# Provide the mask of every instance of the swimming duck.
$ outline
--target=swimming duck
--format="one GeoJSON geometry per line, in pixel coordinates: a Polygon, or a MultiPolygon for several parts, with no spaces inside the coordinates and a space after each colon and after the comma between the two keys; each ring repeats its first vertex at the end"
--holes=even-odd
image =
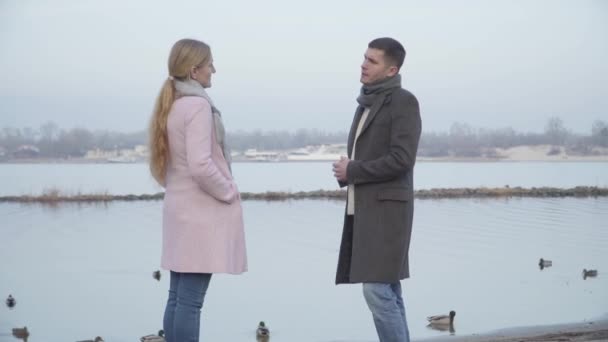
{"type": "Polygon", "coordinates": [[[152,334],[141,337],[140,340],[142,342],[163,342],[165,341],[164,336],[164,330],[159,330],[157,335],[154,335],[152,334]]]}
{"type": "Polygon", "coordinates": [[[12,335],[17,338],[26,341],[29,336],[29,332],[26,326],[22,328],[13,328],[12,331],[12,335]]]}
{"type": "Polygon", "coordinates": [[[99,336],[98,336],[93,340],[86,340],[76,341],[79,342],[104,342],[103,338],[99,336]]]}
{"type": "Polygon", "coordinates": [[[270,333],[268,327],[267,328],[264,321],[261,321],[258,326],[257,330],[256,331],[256,336],[259,342],[260,341],[267,341],[270,333]]]}
{"type": "Polygon", "coordinates": [[[583,278],[586,279],[588,277],[596,277],[599,271],[591,269],[590,270],[584,269],[583,270],[582,275],[583,273],[583,278]]]}
{"type": "Polygon", "coordinates": [[[452,325],[456,314],[457,313],[453,310],[449,312],[449,315],[439,315],[431,316],[427,317],[427,319],[431,325],[452,325]]]}
{"type": "Polygon", "coordinates": [[[12,309],[16,304],[16,300],[9,294],[8,298],[6,300],[6,305],[10,308],[12,309]]]}

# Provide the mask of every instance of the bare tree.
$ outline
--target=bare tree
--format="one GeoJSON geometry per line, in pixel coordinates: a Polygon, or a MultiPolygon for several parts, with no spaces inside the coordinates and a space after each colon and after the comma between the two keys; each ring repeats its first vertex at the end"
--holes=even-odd
{"type": "Polygon", "coordinates": [[[551,144],[556,145],[564,145],[568,136],[568,132],[564,127],[563,121],[558,117],[551,117],[548,121],[545,127],[545,134],[551,144]]]}
{"type": "Polygon", "coordinates": [[[594,144],[600,146],[604,147],[608,147],[608,123],[604,121],[600,120],[595,120],[592,126],[592,140],[594,144]]]}
{"type": "Polygon", "coordinates": [[[49,121],[40,126],[40,130],[41,138],[42,140],[47,142],[54,141],[58,138],[60,131],[60,130],[56,123],[52,122],[53,121],[49,121]]]}
{"type": "Polygon", "coordinates": [[[452,125],[450,129],[450,145],[451,149],[456,156],[472,157],[481,156],[481,149],[477,141],[477,136],[471,126],[467,124],[455,122],[452,125]]]}

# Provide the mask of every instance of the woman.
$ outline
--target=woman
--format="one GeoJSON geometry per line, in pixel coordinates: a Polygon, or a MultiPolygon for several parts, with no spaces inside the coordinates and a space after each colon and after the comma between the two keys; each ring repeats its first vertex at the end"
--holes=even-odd
{"type": "Polygon", "coordinates": [[[220,113],[204,90],[211,86],[211,77],[215,72],[210,47],[203,42],[190,39],[184,39],[175,43],[170,54],[168,64],[169,74],[157,99],[150,126],[150,169],[153,176],[165,190],[163,213],[163,241],[161,266],[170,271],[170,290],[163,321],[165,337],[168,342],[194,342],[199,340],[200,314],[205,294],[213,273],[241,274],[247,270],[246,252],[240,196],[230,171],[230,153],[225,140],[225,132],[220,113]]]}

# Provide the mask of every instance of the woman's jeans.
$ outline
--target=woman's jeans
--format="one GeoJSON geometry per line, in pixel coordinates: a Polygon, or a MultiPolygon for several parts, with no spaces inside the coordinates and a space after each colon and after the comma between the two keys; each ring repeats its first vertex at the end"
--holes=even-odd
{"type": "Polygon", "coordinates": [[[205,295],[211,279],[211,274],[207,273],[180,273],[171,271],[169,295],[164,315],[163,326],[165,334],[165,338],[167,342],[198,342],[200,331],[200,315],[205,295]]]}

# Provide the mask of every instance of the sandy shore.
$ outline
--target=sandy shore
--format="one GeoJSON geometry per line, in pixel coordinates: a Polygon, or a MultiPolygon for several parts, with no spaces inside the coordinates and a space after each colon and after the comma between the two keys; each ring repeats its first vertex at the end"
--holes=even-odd
{"type": "Polygon", "coordinates": [[[465,157],[418,157],[416,161],[431,162],[521,162],[608,162],[608,149],[604,148],[595,148],[596,155],[576,155],[568,154],[563,147],[559,148],[559,153],[555,152],[551,153],[553,147],[549,145],[538,145],[536,146],[520,146],[507,149],[495,148],[495,153],[496,157],[473,157],[469,158],[465,157]]]}
{"type": "MultiPolygon", "coordinates": [[[[608,148],[594,147],[594,155],[578,155],[568,154],[565,148],[559,146],[559,152],[549,145],[537,145],[535,146],[520,146],[507,149],[495,149],[494,157],[456,157],[452,156],[438,157],[427,157],[418,155],[417,162],[608,162],[608,148]]],[[[306,153],[292,154],[290,150],[280,151],[256,151],[266,156],[253,159],[239,153],[233,154],[233,162],[333,162],[346,155],[346,144],[341,144],[331,145],[310,146],[306,153]]],[[[67,159],[36,158],[32,159],[20,159],[0,160],[0,163],[13,164],[48,164],[59,163],[70,164],[111,163],[104,159],[71,158],[67,159]]],[[[146,163],[143,159],[127,163],[146,163]]]]}
{"type": "MultiPolygon", "coordinates": [[[[554,147],[550,145],[536,145],[532,146],[521,146],[505,149],[495,148],[492,157],[483,156],[477,157],[456,157],[452,156],[436,157],[427,157],[419,155],[416,161],[423,162],[528,162],[532,161],[539,162],[608,162],[608,148],[595,147],[593,150],[594,155],[579,155],[569,154],[564,147],[554,147]]],[[[276,158],[269,157],[268,159],[252,160],[243,155],[234,154],[233,159],[235,162],[260,161],[298,162],[325,161],[334,161],[340,159],[340,156],[346,155],[346,144],[311,146],[305,149],[304,153],[293,154],[288,151],[267,151],[276,154],[276,158]]]]}
{"type": "Polygon", "coordinates": [[[497,149],[497,154],[506,160],[521,161],[600,161],[608,161],[608,149],[596,147],[594,150],[598,155],[590,155],[584,156],[567,154],[563,147],[558,147],[559,153],[552,154],[551,152],[554,147],[547,145],[539,145],[537,146],[520,146],[507,149],[497,149]]]}
{"type": "Polygon", "coordinates": [[[608,341],[608,318],[599,320],[586,322],[545,326],[523,327],[503,329],[487,333],[464,336],[457,335],[425,339],[417,339],[414,341],[425,342],[488,342],[492,341],[501,342],[530,342],[534,341],[543,342],[563,341],[566,342],[570,341],[574,342],[585,341],[608,341]]]}
{"type": "MultiPolygon", "coordinates": [[[[551,145],[538,145],[536,146],[520,146],[507,149],[495,149],[494,157],[456,157],[452,156],[438,157],[417,156],[417,162],[608,162],[608,148],[594,148],[595,155],[576,155],[568,154],[564,148],[560,147],[557,153],[551,145]]],[[[340,159],[340,157],[346,155],[346,144],[311,146],[305,154],[292,154],[288,151],[257,151],[260,153],[273,155],[252,159],[238,153],[233,154],[233,162],[332,162],[340,159]]],[[[0,161],[0,163],[17,164],[39,163],[44,164],[54,163],[77,164],[100,163],[110,163],[104,159],[71,158],[64,159],[34,158],[36,159],[16,159],[0,161]]],[[[145,160],[139,160],[134,163],[145,163],[145,160]]]]}

